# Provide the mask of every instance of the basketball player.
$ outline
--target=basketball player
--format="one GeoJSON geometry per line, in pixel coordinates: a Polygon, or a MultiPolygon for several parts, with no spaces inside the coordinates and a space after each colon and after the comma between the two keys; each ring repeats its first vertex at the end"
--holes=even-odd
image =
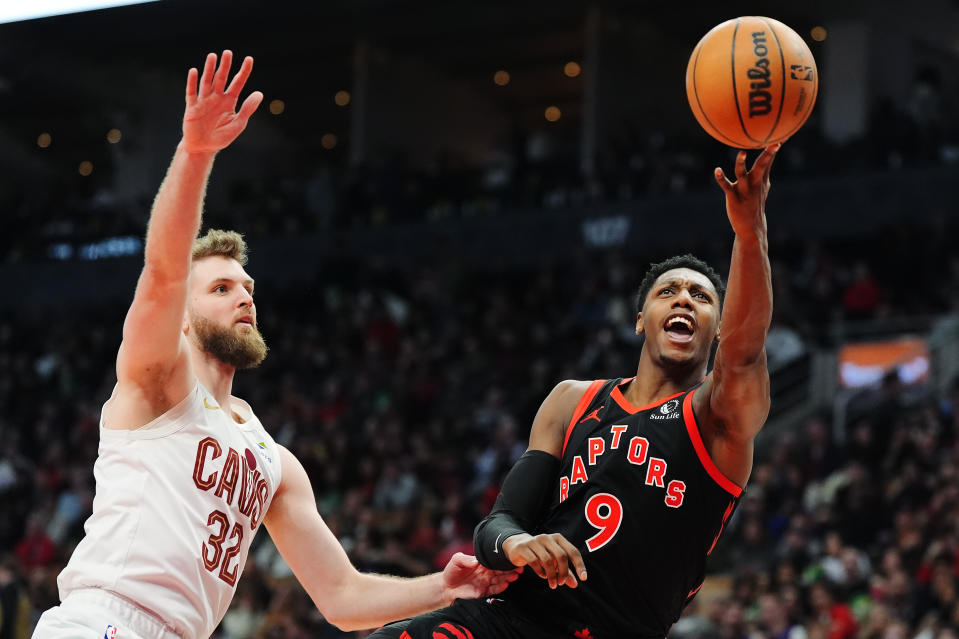
{"type": "Polygon", "coordinates": [[[501,597],[456,602],[451,607],[385,627],[372,635],[375,639],[478,638],[662,639],[703,582],[706,561],[735,507],[752,469],[753,440],[765,421],[769,405],[769,381],[763,344],[771,317],[772,298],[764,210],[775,146],[765,149],[747,172],[744,151],[736,159],[734,183],[717,167],[714,176],[725,193],[727,214],[735,234],[727,290],[715,270],[691,255],[678,256],[651,266],[638,289],[636,332],[645,336],[636,375],[627,379],[560,382],[546,398],[533,421],[528,449],[507,476],[492,512],[477,526],[473,544],[480,562],[491,568],[529,567],[501,597]],[[707,374],[709,357],[716,342],[715,367],[707,374]]]}
{"type": "Polygon", "coordinates": [[[245,271],[245,244],[237,233],[213,230],[196,242],[205,188],[215,155],[239,135],[264,96],[252,92],[235,112],[237,100],[253,66],[248,56],[228,86],[232,54],[224,50],[218,69],[216,54],[208,55],[201,77],[194,68],[188,74],[182,138],[154,204],[146,238],[144,266],[125,322],[116,364],[118,382],[101,415],[99,455],[94,468],[97,486],[92,515],[85,524],[86,534],[57,580],[62,604],[43,613],[33,637],[132,639],[204,638],[210,636],[229,606],[255,533],[264,523],[277,547],[326,619],[343,629],[367,628],[449,604],[457,597],[476,597],[501,591],[516,576],[480,567],[474,557],[454,556],[442,573],[406,580],[358,573],[317,511],[311,485],[304,468],[289,451],[275,443],[246,403],[230,394],[235,370],[257,365],[266,356],[267,348],[258,331],[252,279],[245,271]]]}

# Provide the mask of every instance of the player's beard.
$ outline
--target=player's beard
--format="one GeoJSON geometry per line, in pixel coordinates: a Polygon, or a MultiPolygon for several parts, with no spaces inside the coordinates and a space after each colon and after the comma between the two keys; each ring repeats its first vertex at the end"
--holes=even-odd
{"type": "Polygon", "coordinates": [[[669,357],[661,353],[659,355],[659,361],[663,368],[676,372],[684,373],[700,365],[699,361],[692,357],[688,357],[684,359],[678,359],[669,357]]]}
{"type": "Polygon", "coordinates": [[[705,363],[708,369],[716,344],[714,343],[707,352],[704,358],[695,354],[691,354],[682,359],[671,357],[661,352],[658,355],[659,362],[662,367],[674,374],[681,375],[687,374],[698,369],[705,363]]]}
{"type": "Polygon", "coordinates": [[[205,317],[191,312],[190,317],[190,325],[203,349],[221,361],[238,369],[243,369],[255,367],[263,361],[268,351],[265,341],[257,328],[252,326],[244,332],[240,333],[235,330],[221,327],[205,317]]]}

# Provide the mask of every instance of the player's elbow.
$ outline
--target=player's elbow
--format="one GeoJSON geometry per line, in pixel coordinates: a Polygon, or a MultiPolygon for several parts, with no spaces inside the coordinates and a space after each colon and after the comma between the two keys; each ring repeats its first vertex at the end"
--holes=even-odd
{"type": "Polygon", "coordinates": [[[332,617],[324,615],[325,620],[342,632],[351,632],[365,629],[369,627],[369,624],[363,624],[355,620],[350,619],[347,617],[332,617]]]}
{"type": "Polygon", "coordinates": [[[335,600],[330,602],[326,602],[324,606],[316,605],[326,621],[343,632],[350,632],[370,627],[369,625],[363,625],[361,621],[350,613],[355,611],[355,603],[351,606],[345,598],[339,597],[335,600]]]}
{"type": "Polygon", "coordinates": [[[331,624],[343,632],[351,632],[371,629],[382,625],[391,620],[380,617],[380,611],[369,608],[369,603],[365,609],[363,604],[357,604],[361,599],[345,603],[334,610],[330,611],[330,615],[324,614],[324,618],[331,624]]]}
{"type": "Polygon", "coordinates": [[[317,588],[306,587],[314,604],[325,620],[342,631],[346,632],[372,627],[368,624],[363,625],[360,613],[364,610],[363,604],[356,605],[364,599],[358,592],[357,579],[361,575],[350,566],[351,570],[346,574],[342,574],[335,578],[331,576],[317,588]]]}

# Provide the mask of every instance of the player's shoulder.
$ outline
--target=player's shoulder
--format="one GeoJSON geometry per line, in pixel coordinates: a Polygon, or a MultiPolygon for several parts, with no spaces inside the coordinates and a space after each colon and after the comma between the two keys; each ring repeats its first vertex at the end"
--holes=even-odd
{"type": "Polygon", "coordinates": [[[557,407],[568,408],[570,413],[596,381],[594,380],[587,380],[567,379],[557,383],[545,400],[550,404],[557,407]]]}
{"type": "Polygon", "coordinates": [[[581,395],[584,392],[593,384],[595,380],[566,379],[559,382],[554,388],[554,392],[558,392],[564,394],[577,394],[581,395]]]}
{"type": "Polygon", "coordinates": [[[555,386],[550,394],[545,400],[544,405],[550,408],[550,412],[557,416],[564,425],[568,423],[574,412],[587,397],[595,394],[603,380],[580,380],[568,379],[562,381],[555,386]]]}
{"type": "Polygon", "coordinates": [[[586,396],[594,381],[590,380],[581,380],[567,379],[557,383],[544,401],[534,420],[530,441],[530,447],[545,450],[559,458],[562,453],[562,445],[567,428],[575,412],[586,396]]]}

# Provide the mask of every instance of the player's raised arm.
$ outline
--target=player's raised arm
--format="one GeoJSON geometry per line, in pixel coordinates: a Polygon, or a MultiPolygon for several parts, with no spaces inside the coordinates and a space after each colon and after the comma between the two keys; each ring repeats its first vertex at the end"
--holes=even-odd
{"type": "Polygon", "coordinates": [[[720,326],[720,338],[712,374],[697,397],[696,411],[711,442],[711,454],[721,470],[740,485],[744,485],[751,471],[752,441],[764,424],[769,408],[769,380],[765,351],[765,341],[772,315],[772,288],[765,211],[765,203],[770,187],[770,171],[773,160],[782,144],[777,144],[765,149],[747,172],[745,151],[738,154],[735,166],[735,182],[727,179],[720,168],[715,169],[715,178],[725,194],[727,214],[735,234],[725,299],[720,326]]]}
{"type": "Polygon", "coordinates": [[[354,568],[342,547],[319,515],[308,476],[294,455],[280,446],[283,474],[282,483],[271,504],[264,521],[276,546],[318,608],[331,623],[343,630],[373,628],[395,620],[409,617],[451,604],[454,599],[483,597],[501,592],[517,577],[517,573],[491,570],[479,565],[475,558],[457,553],[442,572],[411,579],[360,573],[354,568]]]}
{"type": "MultiPolygon", "coordinates": [[[[228,86],[232,52],[224,51],[218,68],[216,54],[208,54],[201,75],[195,68],[188,71],[182,139],[153,204],[145,244],[145,263],[123,328],[123,339],[117,359],[118,396],[134,401],[145,400],[154,416],[159,415],[186,395],[192,382],[189,359],[182,332],[191,259],[191,247],[200,227],[203,198],[215,153],[230,144],[243,130],[263,97],[258,91],[250,94],[236,112],[239,96],[252,69],[253,59],[247,57],[228,86]]],[[[105,414],[108,427],[135,427],[143,424],[110,424],[105,414]]],[[[140,417],[144,424],[150,417],[140,417]]]]}

